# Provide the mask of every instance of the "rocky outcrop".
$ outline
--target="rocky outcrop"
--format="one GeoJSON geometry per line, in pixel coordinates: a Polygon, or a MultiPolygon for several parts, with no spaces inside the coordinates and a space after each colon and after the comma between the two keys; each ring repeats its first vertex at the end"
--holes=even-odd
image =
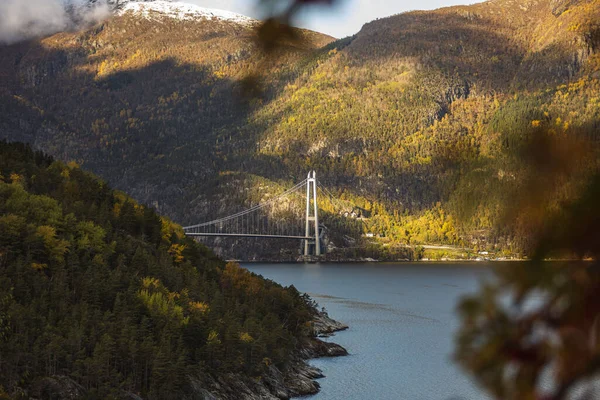
{"type": "Polygon", "coordinates": [[[313,329],[315,336],[320,337],[327,337],[332,336],[335,332],[342,331],[348,329],[348,326],[340,322],[336,321],[329,317],[328,313],[323,309],[314,320],[313,323],[313,329]]]}
{"type": "Polygon", "coordinates": [[[320,389],[320,384],[314,380],[325,377],[321,370],[308,364],[308,360],[316,358],[345,356],[349,354],[346,349],[334,343],[322,341],[318,337],[330,336],[335,332],[348,329],[348,326],[330,318],[324,310],[317,313],[313,323],[313,337],[299,346],[292,360],[284,369],[280,369],[273,365],[269,366],[265,374],[258,379],[250,379],[242,375],[234,374],[202,382],[193,380],[192,385],[194,392],[204,400],[220,399],[225,400],[264,400],[287,399],[318,393],[320,389]]]}
{"type": "Polygon", "coordinates": [[[339,345],[334,343],[316,340],[309,343],[311,344],[305,348],[301,352],[302,356],[307,359],[316,358],[345,356],[349,354],[346,349],[339,345]]]}

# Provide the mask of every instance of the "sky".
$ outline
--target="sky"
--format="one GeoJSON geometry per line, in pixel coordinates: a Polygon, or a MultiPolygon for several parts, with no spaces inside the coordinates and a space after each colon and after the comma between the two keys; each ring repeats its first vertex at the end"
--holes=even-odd
{"type": "MultiPolygon", "coordinates": [[[[331,7],[321,6],[312,6],[306,9],[294,24],[297,26],[328,34],[336,38],[340,38],[352,35],[358,32],[365,23],[381,18],[412,10],[429,10],[452,5],[476,3],[475,0],[375,0],[338,0],[339,5],[331,7]]],[[[257,0],[178,0],[200,5],[204,7],[223,9],[256,18],[262,18],[261,12],[256,6],[257,0]]]]}

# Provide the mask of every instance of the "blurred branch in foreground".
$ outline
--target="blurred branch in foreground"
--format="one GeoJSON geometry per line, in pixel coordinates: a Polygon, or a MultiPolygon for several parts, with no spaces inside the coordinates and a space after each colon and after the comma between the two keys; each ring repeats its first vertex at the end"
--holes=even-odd
{"type": "Polygon", "coordinates": [[[320,4],[330,6],[334,4],[337,0],[294,0],[290,1],[274,0],[260,0],[259,5],[269,16],[258,29],[258,39],[262,48],[266,53],[270,53],[280,47],[282,43],[289,41],[293,42],[299,39],[295,33],[292,27],[293,18],[307,6],[320,4]]]}
{"type": "Polygon", "coordinates": [[[594,398],[592,385],[585,385],[587,379],[600,376],[600,270],[598,261],[600,254],[600,173],[595,142],[579,132],[572,132],[567,136],[541,128],[526,140],[519,153],[524,165],[524,178],[508,214],[516,230],[530,234],[532,240],[531,261],[497,267],[495,282],[485,284],[477,295],[464,299],[458,308],[462,318],[462,327],[457,339],[456,359],[492,394],[498,399],[535,399],[594,398]],[[548,262],[548,258],[562,261],[548,262]]]}
{"type": "Polygon", "coordinates": [[[294,18],[307,6],[321,5],[330,6],[334,5],[339,0],[258,0],[258,7],[265,13],[266,17],[262,23],[257,29],[257,46],[266,56],[262,64],[258,67],[256,72],[252,73],[245,77],[242,83],[243,92],[246,97],[257,97],[261,92],[261,87],[259,78],[260,72],[265,68],[267,64],[276,60],[285,53],[286,47],[291,48],[301,48],[303,37],[293,25],[294,18]]]}

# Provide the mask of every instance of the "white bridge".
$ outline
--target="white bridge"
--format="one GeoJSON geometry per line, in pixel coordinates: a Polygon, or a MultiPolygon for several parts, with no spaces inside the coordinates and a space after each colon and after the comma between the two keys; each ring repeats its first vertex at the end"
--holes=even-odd
{"type": "Polygon", "coordinates": [[[187,236],[200,237],[238,237],[276,239],[291,239],[302,240],[304,244],[304,255],[322,255],[321,238],[322,231],[319,224],[319,208],[316,195],[319,190],[324,194],[332,197],[331,193],[317,183],[315,170],[308,174],[306,179],[275,197],[263,203],[256,205],[245,210],[222,218],[196,225],[184,227],[184,231],[187,236]],[[306,211],[304,216],[298,213],[299,202],[304,200],[297,195],[306,189],[306,211]]]}

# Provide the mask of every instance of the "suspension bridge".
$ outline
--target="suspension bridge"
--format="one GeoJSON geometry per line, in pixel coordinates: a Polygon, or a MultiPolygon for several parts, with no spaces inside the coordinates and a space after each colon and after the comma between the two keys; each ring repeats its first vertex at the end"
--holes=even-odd
{"type": "Polygon", "coordinates": [[[308,174],[307,178],[274,197],[240,212],[200,224],[184,227],[185,234],[192,237],[226,237],[276,239],[288,239],[301,241],[304,255],[322,255],[324,248],[322,241],[324,227],[319,223],[319,206],[317,193],[327,196],[329,200],[335,201],[333,195],[324,186],[320,185],[316,177],[316,172],[312,171],[308,174]]]}

